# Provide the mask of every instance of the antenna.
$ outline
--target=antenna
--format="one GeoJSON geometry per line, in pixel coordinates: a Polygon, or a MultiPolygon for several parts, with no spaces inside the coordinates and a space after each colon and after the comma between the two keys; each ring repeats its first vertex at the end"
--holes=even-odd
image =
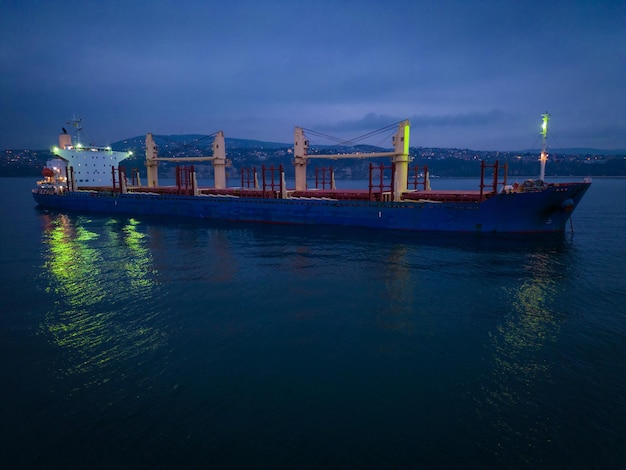
{"type": "Polygon", "coordinates": [[[80,116],[74,115],[71,121],[70,121],[66,124],[72,124],[75,129],[75,139],[77,144],[82,144],[81,139],[82,141],[82,123],[81,125],[82,120],[80,116]]]}
{"type": "Polygon", "coordinates": [[[548,123],[550,116],[547,112],[544,114],[542,114],[542,130],[540,134],[542,137],[542,149],[540,157],[540,174],[539,179],[544,182],[545,174],[545,167],[548,155],[546,149],[546,143],[548,123]]]}

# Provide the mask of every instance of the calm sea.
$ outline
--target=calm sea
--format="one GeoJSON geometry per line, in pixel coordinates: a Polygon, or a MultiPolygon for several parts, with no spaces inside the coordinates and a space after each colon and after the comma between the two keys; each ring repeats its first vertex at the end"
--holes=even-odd
{"type": "MultiPolygon", "coordinates": [[[[50,212],[36,208],[30,194],[33,180],[0,178],[0,430],[0,461],[3,468],[551,468],[626,468],[626,180],[597,178],[574,215],[571,232],[555,239],[425,236],[340,228],[272,226],[50,212]]],[[[439,179],[432,186],[466,186],[477,181],[439,179]]]]}

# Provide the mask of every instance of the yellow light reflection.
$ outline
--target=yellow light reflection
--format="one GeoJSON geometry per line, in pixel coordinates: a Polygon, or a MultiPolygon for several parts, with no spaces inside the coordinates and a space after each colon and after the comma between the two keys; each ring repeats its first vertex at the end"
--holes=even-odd
{"type": "Polygon", "coordinates": [[[551,369],[542,350],[558,336],[559,325],[550,306],[555,293],[551,270],[551,255],[543,253],[535,253],[529,255],[525,266],[521,267],[522,271],[526,271],[526,280],[518,287],[507,291],[503,304],[510,306],[510,311],[504,315],[500,323],[494,331],[490,332],[487,348],[492,354],[492,366],[489,376],[484,378],[485,382],[478,411],[492,417],[491,422],[504,436],[514,434],[525,440],[525,445],[532,446],[534,440],[546,435],[548,423],[543,422],[537,409],[536,393],[541,384],[550,381],[551,369]],[[530,423],[526,422],[523,426],[531,426],[537,433],[528,434],[527,429],[518,429],[519,423],[512,422],[518,414],[520,409],[524,409],[530,423]]]}
{"type": "Polygon", "coordinates": [[[385,300],[385,306],[379,319],[379,326],[385,330],[398,332],[409,336],[415,334],[415,306],[414,301],[416,297],[412,285],[412,273],[406,261],[407,251],[406,247],[402,245],[394,245],[388,259],[383,293],[385,300]]]}

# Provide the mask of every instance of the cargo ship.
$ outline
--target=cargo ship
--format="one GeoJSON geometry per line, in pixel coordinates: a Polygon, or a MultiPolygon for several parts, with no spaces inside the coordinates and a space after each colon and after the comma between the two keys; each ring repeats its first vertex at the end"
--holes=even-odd
{"type": "Polygon", "coordinates": [[[139,170],[128,172],[120,164],[131,152],[116,152],[110,148],[74,143],[65,128],[59,138],[59,147],[52,148],[55,158],[47,162],[42,179],[32,191],[35,202],[41,207],[50,209],[114,214],[189,217],[222,221],[282,224],[336,225],[360,228],[385,229],[424,232],[501,233],[563,233],[575,209],[590,186],[591,181],[547,183],[545,177],[547,124],[549,117],[547,113],[543,115],[539,179],[512,183],[507,179],[507,164],[481,162],[480,182],[475,190],[469,191],[435,189],[431,187],[428,169],[412,167],[409,152],[410,122],[406,120],[399,123],[392,139],[393,149],[388,152],[325,155],[309,151],[309,141],[303,128],[295,127],[293,154],[293,182],[289,188],[283,165],[241,170],[237,187],[227,184],[226,167],[232,164],[226,157],[224,134],[221,130],[215,134],[212,146],[213,155],[204,157],[171,158],[159,157],[152,133],[146,136],[146,181],[142,184],[139,170]],[[339,189],[331,169],[322,168],[321,176],[317,172],[314,186],[307,181],[307,166],[311,160],[340,158],[384,159],[381,165],[369,164],[369,187],[361,189],[339,189]],[[160,161],[184,162],[185,166],[176,166],[176,185],[159,187],[158,166],[160,161]],[[211,187],[199,187],[195,168],[187,162],[212,162],[214,182],[211,187]]]}

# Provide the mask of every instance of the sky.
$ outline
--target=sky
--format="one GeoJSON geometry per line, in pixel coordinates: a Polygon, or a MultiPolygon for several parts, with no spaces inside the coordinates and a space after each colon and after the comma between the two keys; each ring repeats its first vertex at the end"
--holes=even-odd
{"type": "MultiPolygon", "coordinates": [[[[540,147],[541,113],[550,112],[549,142],[552,148],[589,147],[603,149],[626,149],[626,2],[622,0],[482,0],[229,0],[215,1],[157,0],[147,1],[0,0],[0,149],[46,149],[57,143],[57,135],[73,116],[81,116],[86,137],[102,146],[149,132],[156,134],[210,134],[222,129],[227,137],[291,143],[295,125],[347,140],[408,118],[411,122],[411,146],[465,148],[480,150],[517,150],[540,147]]],[[[389,147],[392,142],[369,142],[389,147]]]]}

